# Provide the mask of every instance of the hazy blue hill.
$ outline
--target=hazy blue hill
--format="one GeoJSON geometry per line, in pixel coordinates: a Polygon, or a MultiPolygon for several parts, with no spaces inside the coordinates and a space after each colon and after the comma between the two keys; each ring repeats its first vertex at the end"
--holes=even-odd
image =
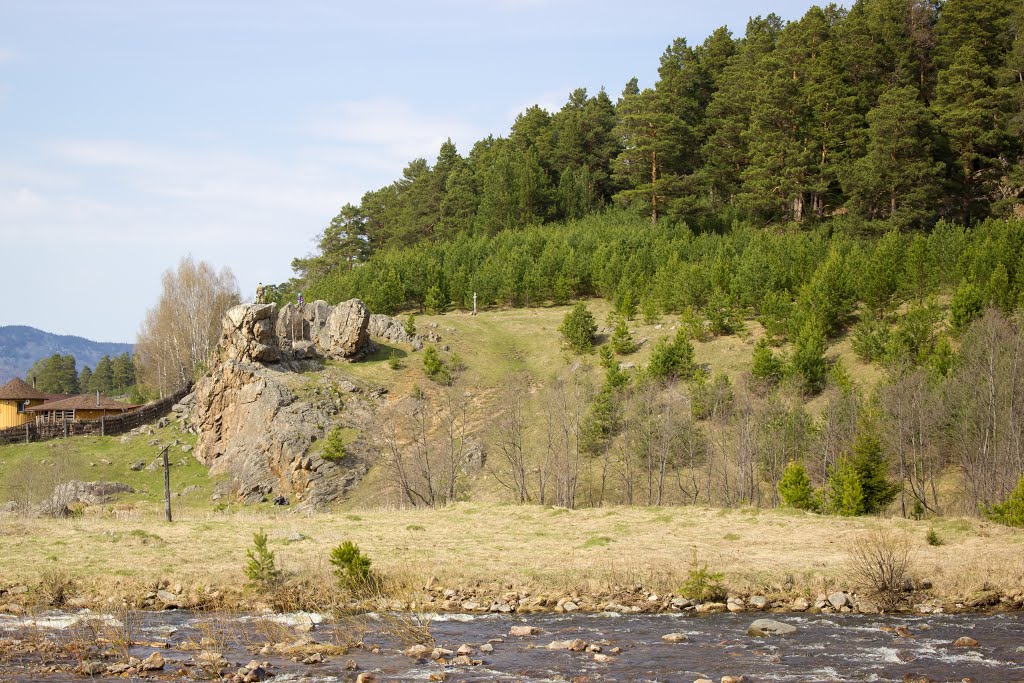
{"type": "Polygon", "coordinates": [[[22,377],[38,359],[58,353],[64,355],[74,355],[79,372],[85,365],[95,368],[97,362],[104,355],[116,356],[133,349],[131,344],[121,343],[97,342],[76,336],[52,334],[29,326],[0,326],[0,386],[15,376],[22,377]]]}

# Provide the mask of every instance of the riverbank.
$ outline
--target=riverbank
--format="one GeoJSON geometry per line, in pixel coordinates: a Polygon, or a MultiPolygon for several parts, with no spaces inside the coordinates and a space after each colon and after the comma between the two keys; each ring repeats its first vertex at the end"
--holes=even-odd
{"type": "Polygon", "coordinates": [[[913,520],[827,517],[788,510],[623,507],[576,510],[530,506],[459,504],[439,510],[372,510],[309,516],[282,510],[205,513],[189,511],[170,525],[154,515],[116,506],[66,520],[0,517],[0,556],[8,558],[0,578],[0,611],[15,612],[49,606],[101,608],[122,602],[132,607],[255,610],[405,609],[450,612],[524,613],[570,611],[650,612],[703,610],[872,611],[879,601],[854,579],[851,553],[866,535],[880,530],[909,544],[909,590],[900,605],[910,610],[1019,609],[1024,599],[1024,532],[974,519],[913,520]],[[336,586],[329,561],[331,549],[350,539],[370,558],[381,589],[357,599],[336,586]],[[244,570],[254,533],[265,529],[283,579],[272,587],[248,585],[244,570]],[[695,587],[719,583],[723,594],[697,604],[695,587]],[[827,600],[840,592],[846,599],[827,600]]]}

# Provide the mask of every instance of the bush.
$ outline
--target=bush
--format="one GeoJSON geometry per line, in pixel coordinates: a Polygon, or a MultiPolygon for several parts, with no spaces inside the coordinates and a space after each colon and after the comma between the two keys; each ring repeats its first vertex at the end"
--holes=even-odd
{"type": "Polygon", "coordinates": [[[929,529],[926,535],[926,541],[928,545],[936,547],[940,546],[944,544],[944,542],[934,529],[929,529]]]}
{"type": "Polygon", "coordinates": [[[416,329],[415,318],[414,314],[410,314],[406,318],[403,325],[404,332],[410,337],[415,337],[416,333],[416,329]]]}
{"type": "Polygon", "coordinates": [[[690,569],[686,580],[680,589],[680,593],[687,598],[701,602],[725,600],[726,595],[726,589],[722,582],[724,574],[720,572],[711,572],[705,563],[700,566],[690,569]]]}
{"type": "Polygon", "coordinates": [[[428,345],[424,353],[423,360],[424,370],[428,378],[440,384],[449,385],[452,383],[452,378],[451,373],[434,345],[428,345]]]}
{"type": "Polygon", "coordinates": [[[268,537],[264,530],[260,528],[260,531],[253,534],[253,547],[247,550],[248,562],[245,571],[246,576],[252,581],[258,584],[265,585],[273,583],[280,579],[281,573],[276,567],[274,553],[267,548],[268,537]]]}
{"type": "Polygon", "coordinates": [[[357,545],[350,541],[345,541],[332,550],[329,561],[334,567],[333,571],[341,586],[351,589],[361,589],[368,586],[372,578],[371,569],[371,560],[361,552],[357,545]]]}
{"type": "Polygon", "coordinates": [[[402,369],[404,366],[400,358],[395,350],[392,350],[387,361],[389,368],[396,371],[402,369]]]}
{"type": "Polygon", "coordinates": [[[1003,503],[993,505],[983,509],[985,516],[998,523],[1014,527],[1024,527],[1024,475],[1019,479],[1015,488],[1003,503]]]}
{"type": "Polygon", "coordinates": [[[860,538],[854,543],[850,551],[850,573],[855,582],[864,587],[869,595],[878,600],[881,607],[890,610],[896,608],[904,598],[910,567],[910,544],[905,536],[891,533],[883,529],[879,529],[860,538]]]}
{"type": "Polygon", "coordinates": [[[889,341],[889,325],[884,319],[870,315],[863,318],[853,327],[852,340],[852,347],[857,356],[865,362],[873,362],[879,360],[885,355],[889,341]]]}
{"type": "Polygon", "coordinates": [[[597,326],[593,316],[584,303],[578,302],[564,318],[559,330],[568,346],[578,353],[587,353],[593,348],[593,337],[597,330],[597,326]]]}
{"type": "Polygon", "coordinates": [[[804,465],[796,461],[792,461],[787,464],[783,475],[778,484],[779,495],[784,506],[804,510],[817,511],[819,507],[818,498],[812,486],[804,465]]]}

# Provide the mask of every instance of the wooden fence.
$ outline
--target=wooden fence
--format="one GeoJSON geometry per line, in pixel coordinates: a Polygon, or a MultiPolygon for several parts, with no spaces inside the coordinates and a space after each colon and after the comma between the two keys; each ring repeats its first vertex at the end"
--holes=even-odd
{"type": "Polygon", "coordinates": [[[97,420],[65,421],[40,425],[32,423],[0,431],[0,445],[34,442],[84,435],[99,435],[112,436],[121,434],[154,421],[168,413],[173,405],[183,399],[191,390],[190,385],[172,395],[119,415],[107,416],[97,420]]]}

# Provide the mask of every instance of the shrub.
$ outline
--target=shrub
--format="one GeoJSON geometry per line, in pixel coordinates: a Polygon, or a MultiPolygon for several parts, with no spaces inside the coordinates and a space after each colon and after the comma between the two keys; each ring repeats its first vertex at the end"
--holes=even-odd
{"type": "Polygon", "coordinates": [[[428,378],[440,384],[449,385],[452,383],[452,378],[451,373],[434,345],[428,345],[424,353],[423,360],[424,370],[428,378]]]}
{"type": "Polygon", "coordinates": [[[882,529],[868,533],[855,541],[850,550],[850,573],[855,582],[864,587],[871,596],[878,600],[883,609],[895,609],[903,599],[910,568],[910,545],[905,535],[897,535],[882,529]]]}
{"type": "Polygon", "coordinates": [[[812,486],[804,465],[796,461],[792,461],[787,464],[783,475],[778,484],[778,492],[784,506],[804,510],[818,511],[819,505],[817,496],[812,486]]]}
{"type": "Polygon", "coordinates": [[[593,315],[583,302],[578,302],[564,318],[559,330],[568,346],[578,353],[587,353],[593,348],[593,338],[597,328],[593,315]]]}
{"type": "Polygon", "coordinates": [[[246,576],[252,581],[258,584],[264,585],[276,582],[282,575],[275,565],[274,553],[267,548],[268,537],[264,530],[260,528],[260,531],[253,534],[253,547],[247,550],[248,562],[245,571],[246,576]]]}
{"type": "Polygon", "coordinates": [[[944,544],[944,542],[934,529],[929,529],[926,535],[926,541],[929,546],[940,546],[944,544]]]}
{"type": "Polygon", "coordinates": [[[401,360],[396,351],[392,350],[390,354],[387,362],[389,367],[393,370],[400,370],[404,365],[401,360]]]}
{"type": "Polygon", "coordinates": [[[871,362],[881,359],[886,352],[889,341],[889,325],[884,319],[871,315],[863,317],[853,328],[852,339],[852,347],[857,356],[865,362],[871,362]]]}
{"type": "Polygon", "coordinates": [[[724,574],[720,572],[711,572],[706,564],[692,567],[688,572],[687,578],[680,589],[680,593],[687,598],[701,602],[725,600],[726,595],[726,589],[722,582],[724,574]]]}
{"type": "Polygon", "coordinates": [[[410,314],[406,318],[403,325],[404,332],[410,337],[414,337],[416,334],[416,329],[415,318],[414,314],[410,314]]]}
{"type": "Polygon", "coordinates": [[[359,589],[367,587],[371,580],[371,560],[364,554],[360,550],[356,544],[350,541],[345,541],[332,550],[329,561],[334,567],[333,572],[341,585],[350,589],[359,589]]]}
{"type": "Polygon", "coordinates": [[[1015,488],[1003,503],[993,505],[983,509],[984,514],[991,520],[1004,525],[1016,527],[1024,527],[1024,475],[1019,479],[1015,488]]]}

